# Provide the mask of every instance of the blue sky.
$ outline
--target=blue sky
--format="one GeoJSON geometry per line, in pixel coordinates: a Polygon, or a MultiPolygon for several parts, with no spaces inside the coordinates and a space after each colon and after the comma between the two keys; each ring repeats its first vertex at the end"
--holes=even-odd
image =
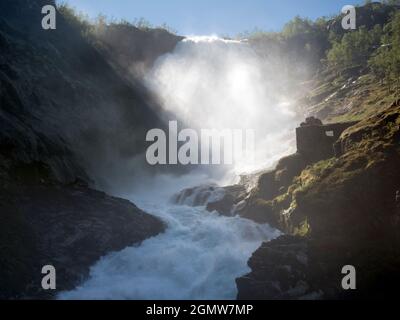
{"type": "Polygon", "coordinates": [[[296,15],[313,19],[339,13],[342,7],[347,4],[360,4],[365,0],[63,0],[63,1],[94,18],[99,12],[118,19],[123,18],[129,21],[143,17],[154,25],[159,25],[166,23],[180,34],[185,35],[206,35],[215,34],[232,36],[244,31],[250,31],[258,28],[269,31],[279,31],[284,24],[296,15]]]}

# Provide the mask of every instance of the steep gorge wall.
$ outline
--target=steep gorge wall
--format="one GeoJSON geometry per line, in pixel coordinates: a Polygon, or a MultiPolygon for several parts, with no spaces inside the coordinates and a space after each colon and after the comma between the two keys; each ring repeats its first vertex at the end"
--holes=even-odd
{"type": "Polygon", "coordinates": [[[2,150],[15,150],[13,156],[45,162],[53,167],[63,179],[72,180],[77,176],[82,176],[81,171],[76,167],[83,166],[93,178],[104,170],[99,164],[106,163],[110,166],[122,159],[132,159],[145,151],[145,136],[148,130],[155,127],[163,127],[157,102],[152,95],[139,81],[132,83],[110,65],[110,61],[82,36],[78,27],[67,22],[61,14],[57,14],[57,30],[42,30],[41,25],[41,7],[49,1],[19,1],[3,1],[0,6],[2,14],[0,18],[0,44],[2,48],[0,56],[1,109],[2,135],[1,143],[8,147],[2,150]],[[56,155],[63,156],[56,159],[56,155]]]}
{"type": "Polygon", "coordinates": [[[57,14],[57,29],[45,31],[41,26],[41,7],[55,2],[44,0],[5,0],[0,2],[0,239],[2,249],[0,253],[0,299],[35,298],[54,298],[59,291],[73,288],[88,275],[90,266],[107,253],[138,243],[163,231],[164,226],[160,220],[145,213],[127,201],[111,197],[88,187],[105,168],[110,171],[120,163],[115,160],[126,159],[130,161],[145,150],[145,134],[149,128],[162,127],[162,122],[154,110],[156,103],[150,94],[134,86],[115,71],[101,54],[81,34],[79,29],[65,21],[62,15],[57,14]],[[41,287],[41,267],[48,264],[53,265],[57,268],[57,291],[45,292],[41,287]]]}
{"type": "Polygon", "coordinates": [[[253,201],[259,217],[285,231],[288,235],[266,244],[257,250],[249,262],[252,272],[238,279],[239,299],[352,299],[356,298],[377,299],[395,297],[400,280],[397,272],[400,267],[400,239],[398,235],[400,216],[398,199],[400,175],[400,105],[397,101],[392,106],[365,119],[346,130],[335,145],[342,151],[340,157],[322,161],[308,167],[297,176],[288,188],[286,193],[271,200],[264,200],[263,194],[255,192],[253,201]],[[357,270],[357,291],[344,291],[341,286],[342,267],[346,265],[354,265],[357,270]]]}
{"type": "Polygon", "coordinates": [[[135,81],[137,77],[144,77],[149,70],[160,56],[173,51],[176,46],[184,37],[172,34],[166,30],[158,28],[154,29],[140,29],[128,24],[111,24],[99,26],[93,31],[92,35],[95,40],[95,45],[106,58],[119,72],[132,81],[135,81]]]}

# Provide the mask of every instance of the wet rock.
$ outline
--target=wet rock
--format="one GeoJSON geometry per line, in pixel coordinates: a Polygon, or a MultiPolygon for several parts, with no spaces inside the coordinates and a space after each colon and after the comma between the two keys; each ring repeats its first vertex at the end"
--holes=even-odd
{"type": "Polygon", "coordinates": [[[309,165],[295,178],[285,194],[280,195],[271,200],[261,198],[266,194],[254,192],[244,212],[253,214],[290,235],[264,245],[257,251],[249,262],[252,272],[248,275],[238,280],[239,298],[246,299],[298,299],[311,298],[334,299],[381,299],[395,296],[400,284],[400,240],[397,220],[399,204],[400,154],[398,143],[400,136],[400,110],[398,105],[392,106],[348,128],[339,138],[342,152],[341,157],[324,160],[309,165]],[[354,265],[357,271],[357,291],[345,291],[341,286],[341,271],[344,265],[354,265]],[[307,263],[307,269],[293,261],[294,252],[299,253],[307,263]]]}
{"type": "Polygon", "coordinates": [[[0,287],[0,298],[4,299],[37,298],[54,298],[57,293],[65,290],[69,290],[80,284],[89,274],[89,268],[103,256],[112,252],[121,250],[128,246],[136,244],[163,231],[165,226],[159,219],[147,214],[128,201],[112,197],[100,192],[78,185],[43,185],[22,185],[15,186],[6,190],[0,188],[0,241],[2,248],[0,255],[0,287]],[[49,292],[41,289],[41,268],[45,265],[53,265],[57,272],[57,290],[49,292]]]}
{"type": "Polygon", "coordinates": [[[238,204],[245,199],[248,193],[246,187],[243,185],[237,185],[225,187],[220,187],[216,185],[206,185],[185,189],[172,197],[171,201],[174,203],[180,205],[187,205],[196,207],[199,206],[206,206],[206,209],[211,212],[215,211],[222,215],[230,216],[236,214],[235,209],[238,204]]]}
{"type": "Polygon", "coordinates": [[[185,189],[180,192],[172,197],[171,201],[175,204],[182,205],[186,205],[195,207],[202,206],[206,206],[209,202],[218,201],[224,197],[225,193],[224,189],[215,185],[204,185],[185,189]]]}
{"type": "Polygon", "coordinates": [[[299,299],[311,293],[307,278],[308,260],[307,243],[304,239],[290,236],[282,236],[277,239],[263,245],[253,254],[248,263],[253,272],[236,280],[238,291],[238,300],[244,300],[285,299],[299,299]]]}
{"type": "Polygon", "coordinates": [[[231,216],[237,214],[237,207],[247,196],[247,191],[244,185],[235,185],[234,186],[224,187],[224,193],[223,197],[219,200],[209,202],[206,207],[208,211],[217,211],[220,215],[231,216]]]}
{"type": "Polygon", "coordinates": [[[160,28],[144,30],[135,27],[131,25],[123,24],[109,24],[97,29],[94,35],[98,43],[97,46],[99,50],[116,69],[121,74],[134,82],[136,81],[135,77],[140,76],[145,76],[159,57],[169,52],[172,52],[176,46],[184,37],[178,36],[171,33],[166,30],[160,28]]]}

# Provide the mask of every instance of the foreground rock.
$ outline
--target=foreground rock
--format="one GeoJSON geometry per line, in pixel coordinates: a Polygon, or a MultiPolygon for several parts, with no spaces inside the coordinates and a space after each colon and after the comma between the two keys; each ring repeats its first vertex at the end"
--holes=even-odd
{"type": "Polygon", "coordinates": [[[320,297],[320,293],[316,292],[307,293],[310,291],[307,277],[309,265],[308,263],[307,244],[305,240],[301,238],[288,236],[282,236],[268,243],[264,243],[253,255],[249,261],[248,264],[253,271],[248,275],[241,278],[237,279],[238,295],[238,300],[247,299],[261,300],[266,298],[275,299],[286,299],[299,298],[308,299],[320,297]]]}
{"type": "Polygon", "coordinates": [[[255,214],[258,221],[268,222],[288,234],[258,249],[248,263],[253,272],[237,280],[240,299],[379,299],[397,296],[397,289],[400,285],[400,238],[398,232],[400,225],[399,195],[400,185],[400,104],[398,100],[390,107],[356,124],[345,131],[334,145],[340,157],[323,160],[311,165],[307,165],[290,183],[274,195],[265,187],[271,185],[260,179],[261,185],[252,192],[247,206],[243,212],[250,217],[255,214]],[[357,290],[344,291],[342,287],[342,268],[347,265],[353,265],[357,271],[357,290]]]}
{"type": "Polygon", "coordinates": [[[24,184],[0,190],[0,241],[1,245],[0,264],[0,299],[39,298],[54,298],[58,292],[72,289],[88,276],[90,267],[103,256],[111,252],[121,250],[126,247],[136,244],[163,231],[164,225],[160,220],[145,213],[128,201],[112,197],[100,192],[92,190],[82,185],[72,185],[68,186],[43,184],[31,185],[24,184]],[[41,270],[44,265],[53,265],[57,271],[57,291],[47,292],[41,289],[41,270]]]}

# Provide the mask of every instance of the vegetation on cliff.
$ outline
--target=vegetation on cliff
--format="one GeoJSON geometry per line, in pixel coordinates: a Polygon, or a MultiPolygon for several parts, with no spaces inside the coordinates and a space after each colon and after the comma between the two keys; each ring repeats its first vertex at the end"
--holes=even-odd
{"type": "MultiPolygon", "coordinates": [[[[396,88],[392,85],[398,81],[399,53],[400,17],[399,4],[395,1],[378,3],[369,3],[357,8],[358,30],[345,32],[340,26],[341,16],[319,19],[314,22],[297,17],[286,25],[281,33],[273,34],[257,33],[249,36],[253,39],[270,39],[287,43],[295,41],[298,45],[291,50],[298,52],[298,47],[307,48],[313,47],[314,39],[319,37],[324,40],[320,46],[319,55],[313,63],[316,67],[316,74],[310,84],[314,89],[300,101],[310,113],[328,121],[341,120],[363,120],[357,125],[346,131],[337,143],[343,154],[340,158],[333,158],[314,163],[299,153],[283,159],[278,164],[276,169],[261,175],[257,187],[251,194],[249,203],[253,205],[252,214],[263,212],[268,214],[257,214],[258,219],[265,219],[270,214],[274,223],[280,220],[293,220],[293,213],[304,195],[312,190],[316,194],[325,194],[320,190],[313,190],[317,185],[319,189],[326,183],[324,179],[337,179],[328,181],[332,188],[347,181],[356,171],[344,168],[359,168],[364,172],[376,163],[379,154],[371,151],[375,148],[386,148],[388,144],[385,130],[392,130],[392,135],[396,138],[396,124],[378,122],[379,117],[385,117],[396,106],[386,109],[396,95],[396,88]],[[356,137],[363,141],[361,145],[353,143],[356,130],[362,130],[356,137]],[[373,129],[374,134],[365,135],[365,131],[373,129]],[[367,167],[357,166],[357,161],[364,163],[367,167]]],[[[305,219],[300,219],[297,224],[291,226],[296,230],[305,230],[300,226],[306,224],[305,219]]],[[[390,144],[396,145],[393,137],[390,144]]]]}
{"type": "Polygon", "coordinates": [[[164,54],[173,50],[178,42],[184,38],[177,35],[168,25],[154,26],[143,18],[141,18],[131,21],[122,20],[118,21],[101,14],[96,18],[92,20],[87,16],[66,4],[60,4],[58,9],[62,16],[84,36],[106,59],[121,76],[138,86],[141,84],[137,81],[137,77],[142,77],[151,67],[157,58],[164,54]]]}
{"type": "Polygon", "coordinates": [[[320,18],[314,21],[300,17],[296,17],[285,26],[281,32],[266,32],[259,30],[242,34],[239,38],[245,38],[264,55],[278,55],[285,65],[290,67],[281,71],[292,79],[296,79],[295,84],[291,89],[299,92],[297,104],[307,113],[331,122],[353,120],[358,120],[374,112],[387,105],[396,98],[399,88],[399,35],[400,3],[396,1],[383,1],[381,2],[367,2],[364,6],[357,6],[357,29],[346,31],[341,26],[342,15],[320,18]]]}
{"type": "MultiPolygon", "coordinates": [[[[399,93],[399,58],[400,15],[398,2],[370,3],[357,9],[358,29],[348,33],[340,28],[340,16],[313,22],[298,18],[291,22],[286,30],[287,34],[300,34],[307,37],[307,42],[300,41],[301,47],[322,31],[322,50],[314,62],[314,76],[304,84],[310,91],[298,101],[307,113],[329,122],[355,120],[359,122],[343,132],[333,147],[337,156],[316,162],[307,160],[301,152],[281,160],[276,169],[262,174],[255,189],[250,193],[245,207],[240,211],[241,215],[260,222],[267,222],[283,231],[287,234],[260,247],[248,262],[253,272],[237,280],[240,299],[322,299],[385,298],[394,296],[400,283],[398,272],[400,265],[400,240],[398,233],[400,214],[399,192],[400,188],[400,101],[396,99],[399,93]],[[341,285],[342,267],[349,264],[357,267],[357,291],[344,291],[341,285]]],[[[261,37],[285,38],[284,33],[276,35],[257,35],[261,37]]]]}
{"type": "MultiPolygon", "coordinates": [[[[298,278],[294,277],[290,286],[270,296],[264,294],[264,298],[301,298],[313,293],[322,298],[380,298],[392,296],[400,282],[396,272],[400,267],[400,239],[397,232],[400,221],[400,208],[396,194],[400,188],[400,145],[400,100],[391,106],[362,121],[345,131],[337,142],[342,153],[340,157],[325,160],[308,166],[295,178],[285,193],[271,200],[260,198],[259,190],[255,190],[252,196],[254,205],[250,205],[248,215],[258,209],[258,216],[263,215],[264,221],[270,222],[292,236],[280,240],[279,254],[285,256],[285,252],[295,244],[301,244],[301,250],[297,253],[307,256],[307,265],[296,269],[302,276],[298,278]],[[357,266],[359,286],[357,292],[346,292],[341,289],[340,272],[342,267],[349,264],[357,266]],[[297,287],[304,288],[298,294],[290,295],[289,291],[297,287]]],[[[246,293],[253,280],[265,285],[260,287],[266,290],[272,285],[270,275],[261,272],[256,268],[250,275],[238,280],[240,297],[253,297],[250,292],[246,293]]],[[[277,243],[273,242],[262,247],[254,255],[252,259],[258,261],[257,265],[263,264],[264,259],[271,259],[277,243]]],[[[282,257],[276,268],[280,268],[284,263],[293,264],[282,257]]],[[[259,291],[255,291],[253,296],[262,295],[259,291]]],[[[286,278],[282,276],[278,282],[286,278]]]]}

